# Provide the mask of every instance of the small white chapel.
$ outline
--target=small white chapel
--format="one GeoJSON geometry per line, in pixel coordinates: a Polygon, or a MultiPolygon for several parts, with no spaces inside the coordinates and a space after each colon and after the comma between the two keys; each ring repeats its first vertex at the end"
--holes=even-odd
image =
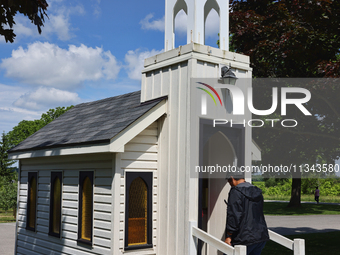
{"type": "MultiPolygon", "coordinates": [[[[214,79],[218,81],[221,77],[221,69],[226,66],[230,75],[236,80],[235,86],[245,93],[251,85],[252,70],[247,56],[229,51],[229,0],[165,0],[165,31],[164,52],[144,60],[141,91],[135,92],[77,105],[9,151],[9,159],[19,160],[18,202],[15,251],[15,255],[35,255],[52,254],[85,255],[97,254],[110,255],[214,255],[223,254],[223,250],[203,240],[213,240],[210,242],[224,241],[226,217],[226,203],[230,187],[225,177],[211,178],[196,171],[197,166],[251,166],[253,160],[261,160],[261,151],[252,140],[251,129],[248,125],[211,125],[212,121],[223,114],[225,119],[242,118],[233,115],[232,94],[222,86],[214,88],[215,94],[205,86],[197,90],[198,81],[207,84],[214,79]],[[219,40],[220,49],[205,45],[205,21],[212,8],[219,14],[220,22],[219,40]],[[174,20],[181,9],[187,14],[187,44],[175,49],[174,20]],[[204,95],[203,89],[209,90],[212,96],[219,99],[217,108],[212,97],[204,95]],[[239,82],[242,78],[250,78],[245,82],[239,82]]],[[[252,114],[245,110],[243,118],[250,118],[252,114]]],[[[246,180],[251,182],[251,174],[246,172],[246,180]]]]}

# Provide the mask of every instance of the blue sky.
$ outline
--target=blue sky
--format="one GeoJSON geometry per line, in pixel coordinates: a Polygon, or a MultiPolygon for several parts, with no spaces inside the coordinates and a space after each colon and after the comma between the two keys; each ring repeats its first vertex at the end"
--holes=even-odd
{"type": "MultiPolygon", "coordinates": [[[[0,37],[0,131],[8,132],[23,119],[28,120],[39,119],[41,115],[49,109],[59,106],[67,106],[101,99],[134,91],[140,90],[141,80],[144,59],[162,52],[164,45],[164,24],[165,0],[124,1],[80,0],[48,0],[48,14],[42,34],[38,34],[37,29],[27,18],[19,14],[15,18],[16,25],[14,29],[17,36],[14,43],[5,43],[4,38],[0,37]]],[[[218,38],[219,22],[217,14],[213,9],[206,20],[206,44],[215,47],[218,38]]],[[[175,30],[176,46],[186,44],[186,16],[182,10],[175,19],[175,30]]]]}
{"type": "MultiPolygon", "coordinates": [[[[83,1],[47,0],[49,5],[47,13],[49,17],[46,21],[41,35],[38,34],[37,29],[27,18],[19,14],[15,18],[16,25],[13,30],[17,35],[14,43],[5,43],[4,37],[0,39],[0,131],[8,132],[23,119],[28,120],[39,119],[41,114],[52,108],[96,100],[133,91],[140,90],[141,74],[144,59],[159,53],[164,49],[164,26],[165,0],[127,1],[113,1],[91,0],[83,1]]],[[[206,44],[216,47],[217,35],[219,29],[217,13],[213,10],[208,16],[206,26],[206,44]]],[[[186,44],[186,16],[182,10],[177,16],[175,22],[176,46],[186,44]]]]}

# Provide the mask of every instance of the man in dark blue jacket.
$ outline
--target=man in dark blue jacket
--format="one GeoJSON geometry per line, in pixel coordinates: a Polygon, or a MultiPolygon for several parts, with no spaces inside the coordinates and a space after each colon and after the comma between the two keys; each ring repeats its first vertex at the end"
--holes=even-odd
{"type": "Polygon", "coordinates": [[[264,247],[267,240],[269,240],[269,236],[267,227],[263,213],[263,198],[261,189],[248,183],[242,178],[231,177],[227,179],[231,187],[228,198],[227,213],[226,236],[225,242],[230,245],[247,245],[247,255],[259,255],[264,247]]]}

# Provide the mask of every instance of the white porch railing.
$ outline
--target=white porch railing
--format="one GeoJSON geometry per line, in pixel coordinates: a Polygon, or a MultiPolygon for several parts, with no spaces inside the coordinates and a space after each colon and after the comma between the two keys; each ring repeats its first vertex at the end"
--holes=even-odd
{"type": "Polygon", "coordinates": [[[190,255],[197,255],[197,240],[194,239],[197,238],[210,245],[214,247],[218,250],[228,255],[247,255],[246,246],[242,245],[235,245],[235,247],[229,245],[213,236],[202,230],[198,228],[196,222],[190,222],[190,228],[191,232],[190,241],[190,255]]]}
{"type": "MultiPolygon", "coordinates": [[[[204,231],[196,227],[198,223],[190,221],[190,236],[189,255],[197,255],[197,238],[208,244],[214,247],[218,250],[228,255],[246,255],[247,253],[246,246],[242,245],[236,245],[233,247],[218,239],[204,231]]],[[[305,243],[304,239],[297,239],[291,240],[270,230],[269,231],[269,236],[271,240],[294,251],[293,255],[305,255],[305,243]]]]}
{"type": "Polygon", "coordinates": [[[305,240],[303,239],[297,239],[291,240],[277,233],[270,230],[268,230],[270,239],[271,240],[294,251],[293,255],[305,255],[305,240]]]}

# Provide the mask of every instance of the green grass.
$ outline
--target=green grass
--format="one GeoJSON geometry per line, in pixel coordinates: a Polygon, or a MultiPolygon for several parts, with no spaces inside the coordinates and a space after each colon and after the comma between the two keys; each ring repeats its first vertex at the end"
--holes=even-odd
{"type": "MultiPolygon", "coordinates": [[[[290,200],[290,196],[286,195],[269,195],[265,194],[263,195],[265,200],[277,200],[288,201],[290,200]]],[[[334,203],[340,203],[340,196],[320,196],[319,202],[334,203]]],[[[314,197],[313,195],[301,195],[301,201],[304,201],[315,202],[314,197]]]]}
{"type": "Polygon", "coordinates": [[[265,202],[264,205],[264,214],[267,215],[322,215],[320,214],[329,215],[340,214],[340,206],[338,205],[310,204],[301,204],[301,207],[295,208],[293,208],[287,207],[288,203],[272,202],[265,202]]]}
{"type": "Polygon", "coordinates": [[[7,212],[2,209],[0,209],[0,223],[14,222],[16,221],[13,215],[13,211],[12,210],[8,210],[7,212]]]}
{"type": "MultiPolygon", "coordinates": [[[[340,231],[335,231],[335,232],[303,234],[286,236],[290,239],[298,238],[305,239],[305,248],[306,254],[311,255],[339,254],[339,249],[340,231]]],[[[272,241],[267,241],[266,245],[261,254],[262,255],[280,255],[293,254],[293,251],[278,244],[272,241]]]]}

